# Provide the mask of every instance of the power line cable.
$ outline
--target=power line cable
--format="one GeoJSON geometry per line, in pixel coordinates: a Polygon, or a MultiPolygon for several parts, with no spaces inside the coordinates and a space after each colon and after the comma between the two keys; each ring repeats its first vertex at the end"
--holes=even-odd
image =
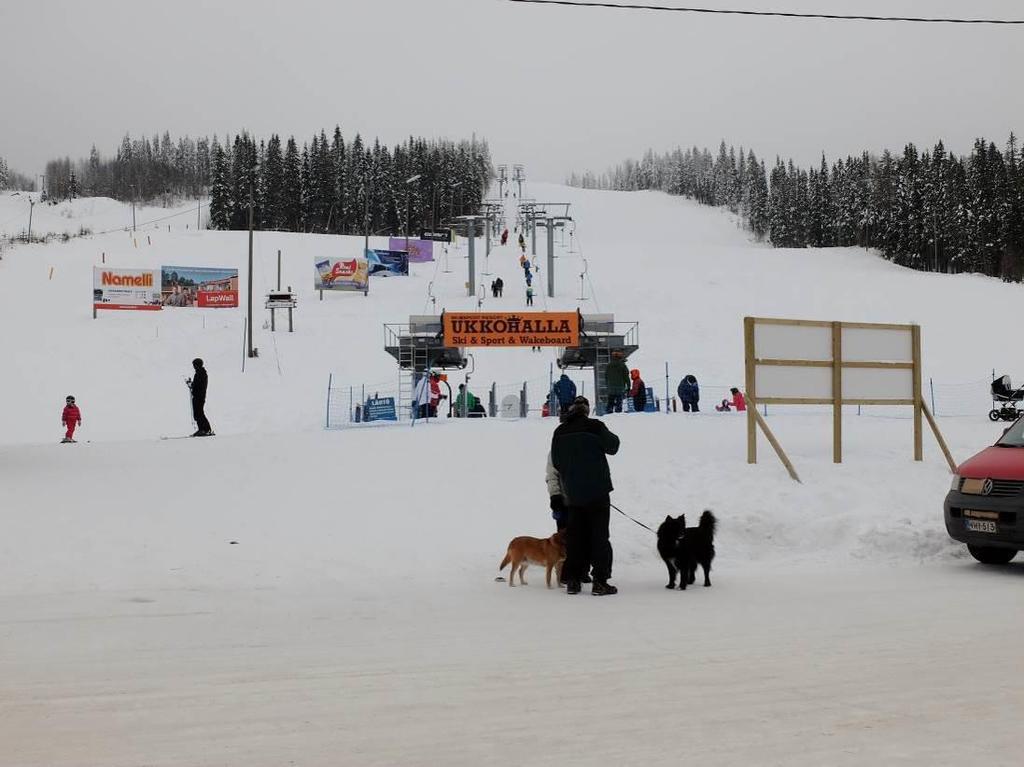
{"type": "Polygon", "coordinates": [[[1024,19],[959,18],[937,17],[919,17],[802,13],[794,12],[704,8],[606,2],[585,2],[581,0],[506,0],[504,2],[586,8],[604,8],[626,10],[673,12],[700,14],[734,15],[764,17],[774,17],[794,19],[810,19],[856,21],[959,24],[982,25],[1024,25],[1024,19]]]}

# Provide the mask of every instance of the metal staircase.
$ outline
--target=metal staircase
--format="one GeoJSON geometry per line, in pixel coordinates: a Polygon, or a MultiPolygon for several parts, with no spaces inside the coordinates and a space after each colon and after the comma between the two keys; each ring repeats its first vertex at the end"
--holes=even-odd
{"type": "Polygon", "coordinates": [[[399,339],[399,384],[398,407],[399,419],[403,420],[412,417],[413,399],[416,382],[419,376],[426,374],[429,366],[429,353],[427,347],[416,344],[414,339],[406,337],[399,339]]]}
{"type": "Polygon", "coordinates": [[[606,379],[606,369],[611,359],[611,349],[605,345],[597,346],[594,366],[595,394],[596,401],[593,408],[597,415],[604,415],[606,406],[608,393],[608,389],[606,379]]]}

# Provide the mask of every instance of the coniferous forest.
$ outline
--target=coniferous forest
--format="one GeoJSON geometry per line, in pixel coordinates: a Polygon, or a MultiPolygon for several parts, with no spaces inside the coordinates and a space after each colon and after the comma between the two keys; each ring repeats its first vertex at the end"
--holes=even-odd
{"type": "Polygon", "coordinates": [[[688,197],[707,205],[724,207],[739,215],[752,233],[778,247],[861,246],[875,248],[894,263],[920,270],[981,273],[1011,281],[1021,281],[1024,269],[1024,154],[1012,133],[1004,148],[978,138],[968,156],[949,154],[941,141],[930,151],[920,151],[911,143],[898,156],[884,150],[879,157],[867,152],[828,163],[823,155],[820,167],[803,169],[777,158],[770,170],[753,152],[720,145],[717,155],[696,147],[657,155],[649,150],[639,162],[628,160],[604,174],[573,174],[568,182],[576,187],[624,190],[653,189],[688,197]]]}
{"type": "Polygon", "coordinates": [[[436,226],[454,215],[477,211],[493,174],[488,145],[477,138],[457,142],[410,137],[406,143],[390,148],[375,140],[369,145],[357,134],[349,143],[337,127],[330,138],[322,131],[300,146],[292,136],[284,142],[277,134],[259,142],[245,131],[228,140],[179,138],[176,143],[167,132],[161,137],[133,139],[126,135],[113,158],[103,158],[94,146],[88,160],[73,162],[68,158],[53,160],[46,165],[46,191],[49,199],[60,200],[83,196],[106,196],[125,201],[164,201],[209,195],[211,229],[248,229],[250,193],[253,201],[254,225],[256,229],[341,234],[404,233],[408,206],[409,230],[436,226]]]}

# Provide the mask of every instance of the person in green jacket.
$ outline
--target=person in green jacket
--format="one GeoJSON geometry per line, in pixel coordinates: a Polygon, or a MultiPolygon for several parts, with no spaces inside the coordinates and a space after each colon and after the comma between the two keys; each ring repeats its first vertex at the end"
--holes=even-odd
{"type": "Polygon", "coordinates": [[[623,353],[619,351],[614,351],[605,371],[605,377],[607,389],[607,403],[606,412],[622,412],[623,396],[629,388],[629,372],[623,358],[623,353]]]}
{"type": "Polygon", "coordinates": [[[469,392],[465,384],[460,384],[458,388],[458,394],[455,400],[455,417],[485,417],[486,414],[482,405],[476,396],[469,392]]]}

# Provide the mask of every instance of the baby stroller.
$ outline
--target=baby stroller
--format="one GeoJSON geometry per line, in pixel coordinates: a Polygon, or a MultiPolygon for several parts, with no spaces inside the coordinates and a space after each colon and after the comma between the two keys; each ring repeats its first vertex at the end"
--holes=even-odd
{"type": "Polygon", "coordinates": [[[1017,403],[1024,400],[1024,388],[1013,389],[1009,375],[1003,375],[992,381],[991,392],[993,404],[993,408],[989,413],[990,420],[994,422],[1001,420],[1008,421],[1016,421],[1020,416],[1022,412],[1015,407],[1017,403]]]}

